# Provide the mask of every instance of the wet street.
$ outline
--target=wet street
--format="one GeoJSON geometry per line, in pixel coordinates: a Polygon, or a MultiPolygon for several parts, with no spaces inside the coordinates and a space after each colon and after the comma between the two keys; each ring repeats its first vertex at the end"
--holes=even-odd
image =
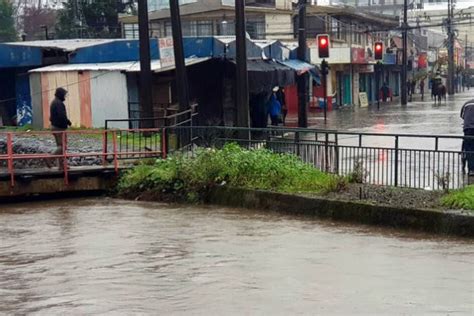
{"type": "Polygon", "coordinates": [[[183,207],[95,198],[10,205],[1,205],[0,218],[0,314],[82,315],[87,314],[216,314],[220,315],[269,314],[405,315],[435,314],[440,315],[474,315],[474,245],[472,241],[436,238],[425,235],[334,223],[268,213],[213,207],[183,207]]]}
{"type": "MultiPolygon", "coordinates": [[[[431,100],[429,95],[425,96],[424,102],[419,101],[409,102],[406,107],[402,107],[399,103],[393,104],[385,104],[381,103],[379,111],[376,105],[368,108],[349,107],[334,111],[328,112],[327,124],[325,126],[323,114],[314,112],[309,114],[309,123],[310,127],[335,129],[345,131],[380,133],[438,134],[462,134],[462,121],[460,118],[460,110],[463,104],[470,99],[474,99],[474,87],[471,90],[459,93],[452,97],[447,96],[447,101],[442,101],[440,105],[431,100]]],[[[293,125],[297,124],[297,117],[289,117],[289,124],[293,125]]],[[[416,95],[415,100],[419,100],[420,96],[416,95]]]]}

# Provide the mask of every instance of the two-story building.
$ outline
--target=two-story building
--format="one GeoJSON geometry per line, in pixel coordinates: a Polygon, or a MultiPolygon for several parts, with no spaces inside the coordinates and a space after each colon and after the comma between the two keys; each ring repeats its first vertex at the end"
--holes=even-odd
{"type": "MultiPolygon", "coordinates": [[[[234,1],[226,0],[186,0],[181,2],[180,10],[183,36],[216,36],[235,35],[235,10],[234,1]]],[[[293,13],[291,0],[253,0],[246,3],[246,24],[247,32],[252,39],[289,39],[293,38],[293,32],[292,19],[293,13]]],[[[169,3],[165,1],[157,4],[149,3],[149,13],[150,29],[152,37],[165,37],[172,36],[169,3]]],[[[123,37],[128,38],[138,38],[138,16],[125,16],[120,18],[122,25],[123,37]]]]}

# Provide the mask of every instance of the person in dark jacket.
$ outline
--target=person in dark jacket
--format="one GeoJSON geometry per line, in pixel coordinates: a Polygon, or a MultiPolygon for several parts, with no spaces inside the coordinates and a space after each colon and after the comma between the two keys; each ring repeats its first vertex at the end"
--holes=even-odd
{"type": "MultiPolygon", "coordinates": [[[[55,95],[55,99],[51,102],[50,109],[50,115],[51,129],[53,132],[57,147],[54,153],[56,155],[63,155],[63,132],[72,124],[67,115],[66,108],[64,102],[68,91],[60,87],[56,89],[55,95]]],[[[59,159],[59,168],[62,169],[63,165],[62,159],[59,159]]]]}
{"type": "Polygon", "coordinates": [[[474,99],[471,99],[464,104],[461,110],[460,115],[464,122],[463,125],[464,136],[468,136],[473,137],[468,139],[464,139],[463,144],[463,149],[467,163],[470,176],[474,175],[474,99]]]}
{"type": "Polygon", "coordinates": [[[280,87],[276,93],[277,100],[280,102],[281,108],[282,121],[283,125],[285,125],[287,113],[288,113],[288,108],[286,102],[286,98],[285,94],[284,89],[283,87],[280,87]]]}

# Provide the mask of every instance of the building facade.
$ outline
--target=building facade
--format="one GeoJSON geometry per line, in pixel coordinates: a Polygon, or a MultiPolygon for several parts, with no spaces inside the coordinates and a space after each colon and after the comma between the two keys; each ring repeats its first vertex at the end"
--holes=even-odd
{"type": "MultiPolygon", "coordinates": [[[[335,99],[337,105],[342,106],[360,104],[359,100],[362,94],[366,94],[369,103],[375,102],[378,96],[373,49],[374,43],[378,41],[384,42],[385,47],[389,47],[389,31],[380,31],[397,25],[399,20],[393,17],[369,13],[350,7],[331,7],[313,6],[308,9],[308,40],[310,44],[310,53],[311,63],[318,65],[323,61],[318,55],[318,48],[316,44],[316,38],[318,34],[330,34],[330,57],[326,59],[330,66],[330,71],[328,75],[327,95],[335,99]]],[[[395,67],[389,67],[391,61],[387,59],[382,67],[384,74],[380,74],[379,81],[380,88],[385,80],[390,86],[392,91],[397,93],[399,84],[399,69],[395,67]]]]}
{"type": "MultiPolygon", "coordinates": [[[[235,34],[235,9],[233,1],[225,0],[190,0],[181,5],[180,10],[183,36],[230,36],[235,34]]],[[[247,2],[246,11],[246,24],[247,32],[252,39],[289,39],[293,38],[292,19],[293,12],[291,0],[254,0],[251,2],[247,2]]],[[[153,37],[165,37],[172,36],[170,14],[169,9],[165,6],[151,6],[157,10],[149,12],[150,28],[153,37]]],[[[125,16],[120,18],[122,25],[123,38],[138,38],[138,20],[137,16],[125,16]]]]}

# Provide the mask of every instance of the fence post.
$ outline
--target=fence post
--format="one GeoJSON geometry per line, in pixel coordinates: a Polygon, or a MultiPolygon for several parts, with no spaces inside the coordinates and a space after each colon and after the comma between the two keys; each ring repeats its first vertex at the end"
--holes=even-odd
{"type": "Polygon", "coordinates": [[[104,148],[104,164],[107,159],[108,147],[108,136],[107,132],[108,128],[108,120],[105,120],[105,129],[104,133],[105,137],[104,148]]]}
{"type": "Polygon", "coordinates": [[[161,138],[161,149],[162,159],[166,159],[167,157],[167,149],[166,132],[166,128],[164,128],[162,129],[161,138]]]}
{"type": "Polygon", "coordinates": [[[334,170],[336,174],[339,174],[339,156],[338,139],[338,135],[336,131],[335,136],[335,160],[335,166],[334,170]]]}
{"type": "Polygon", "coordinates": [[[68,185],[69,184],[68,175],[68,168],[67,149],[67,136],[66,131],[62,131],[64,132],[61,132],[62,142],[62,156],[63,162],[62,160],[63,165],[64,175],[64,179],[65,185],[68,185]]]}
{"type": "Polygon", "coordinates": [[[395,136],[395,156],[394,175],[394,186],[398,186],[398,172],[399,174],[398,165],[398,159],[399,151],[398,153],[399,141],[399,136],[395,136]]]}
{"type": "Polygon", "coordinates": [[[10,176],[10,182],[11,187],[14,187],[15,183],[14,174],[14,167],[13,152],[13,148],[12,133],[10,132],[8,133],[7,134],[7,150],[8,162],[7,160],[8,169],[10,176]]]}
{"type": "Polygon", "coordinates": [[[118,162],[117,145],[117,135],[116,131],[113,131],[113,154],[114,168],[117,175],[118,173],[118,162]]]}
{"type": "Polygon", "coordinates": [[[328,132],[325,132],[325,172],[328,172],[329,170],[329,160],[328,162],[329,156],[329,136],[328,132]]]}

